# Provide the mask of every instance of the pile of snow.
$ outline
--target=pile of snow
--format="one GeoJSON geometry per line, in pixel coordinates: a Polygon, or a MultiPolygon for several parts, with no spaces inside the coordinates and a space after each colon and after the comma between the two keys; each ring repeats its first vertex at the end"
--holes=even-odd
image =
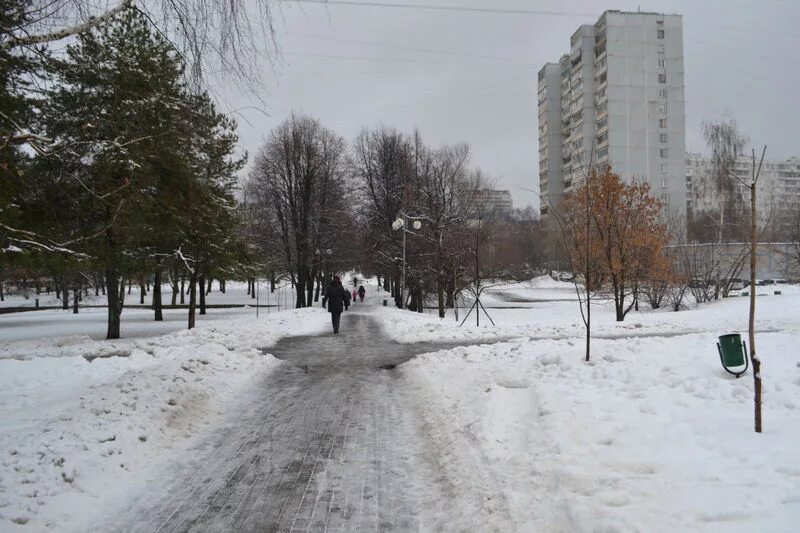
{"type": "MultiPolygon", "coordinates": [[[[521,332],[526,320],[531,331],[550,331],[552,338],[529,338],[479,346],[464,347],[423,355],[398,367],[425,417],[442,465],[463,505],[480,508],[481,528],[527,531],[793,531],[800,520],[800,364],[796,349],[800,342],[800,296],[773,296],[758,299],[758,327],[768,331],[757,336],[757,348],[764,365],[764,434],[753,433],[753,382],[751,372],[737,380],[721,368],[715,345],[718,334],[747,330],[747,300],[734,298],[681,313],[660,312],[636,313],[617,325],[610,308],[599,307],[594,318],[598,331],[611,338],[593,340],[592,361],[585,363],[582,330],[575,321],[576,305],[548,304],[554,312],[532,310],[496,312],[497,330],[521,332]]],[[[461,336],[453,323],[418,316],[404,320],[389,312],[391,324],[400,324],[404,338],[461,336]]],[[[486,340],[498,337],[486,329],[486,340]]]]}
{"type": "Polygon", "coordinates": [[[0,441],[0,530],[25,525],[25,529],[61,528],[78,518],[74,509],[89,507],[113,492],[121,491],[155,464],[152,458],[191,436],[225,410],[236,393],[266,374],[277,362],[260,351],[287,334],[309,334],[323,331],[329,320],[323,309],[313,308],[253,318],[222,321],[167,335],[136,340],[96,341],[81,335],[33,345],[29,342],[7,343],[1,347],[7,354],[21,354],[22,348],[33,349],[26,359],[0,359],[0,410],[3,414],[0,441]]]}

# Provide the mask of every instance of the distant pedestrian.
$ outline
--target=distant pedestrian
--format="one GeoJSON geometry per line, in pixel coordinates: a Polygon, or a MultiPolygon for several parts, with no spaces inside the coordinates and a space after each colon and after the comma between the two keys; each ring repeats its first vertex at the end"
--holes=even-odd
{"type": "Polygon", "coordinates": [[[355,287],[352,291],[352,301],[355,303],[357,297],[357,293],[355,287]]]}
{"type": "Polygon", "coordinates": [[[363,285],[361,285],[358,290],[358,295],[360,299],[361,303],[362,302],[364,301],[365,293],[365,289],[363,285]]]}
{"type": "MultiPolygon", "coordinates": [[[[347,311],[351,303],[351,297],[350,292],[346,289],[344,289],[345,298],[344,307],[347,311]]],[[[353,303],[355,303],[355,299],[353,299],[353,303]]]]}
{"type": "Polygon", "coordinates": [[[334,334],[338,334],[339,330],[340,320],[343,310],[347,308],[349,304],[347,297],[349,295],[343,287],[340,278],[335,275],[328,287],[322,303],[323,307],[327,306],[327,310],[331,315],[333,330],[334,334]]]}

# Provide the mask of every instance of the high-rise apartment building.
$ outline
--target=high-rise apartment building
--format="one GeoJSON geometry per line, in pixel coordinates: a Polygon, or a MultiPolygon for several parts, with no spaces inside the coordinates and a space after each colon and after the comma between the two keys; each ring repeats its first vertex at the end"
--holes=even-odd
{"type": "MultiPolygon", "coordinates": [[[[783,238],[792,233],[800,212],[800,158],[793,157],[785,160],[765,160],[762,166],[758,184],[757,207],[760,223],[768,227],[766,233],[768,238],[783,238]]],[[[700,216],[704,213],[719,213],[724,199],[714,182],[713,163],[710,157],[695,153],[686,153],[686,175],[685,179],[687,211],[696,216],[700,216]]],[[[746,154],[736,158],[729,171],[737,176],[741,182],[729,176],[732,187],[733,201],[744,211],[749,211],[749,191],[745,185],[750,183],[752,176],[752,158],[746,154]]]]}
{"type": "Polygon", "coordinates": [[[584,179],[590,167],[608,165],[626,181],[644,181],[650,184],[653,195],[663,200],[671,211],[686,213],[685,163],[685,114],[682,21],[680,16],[654,13],[606,11],[594,25],[583,25],[572,35],[570,52],[557,63],[548,63],[540,70],[538,79],[540,186],[540,209],[543,215],[584,179]]]}
{"type": "Polygon", "coordinates": [[[486,212],[492,212],[499,215],[510,215],[513,209],[513,202],[511,193],[507,190],[479,189],[474,191],[476,203],[486,210],[486,212]]]}

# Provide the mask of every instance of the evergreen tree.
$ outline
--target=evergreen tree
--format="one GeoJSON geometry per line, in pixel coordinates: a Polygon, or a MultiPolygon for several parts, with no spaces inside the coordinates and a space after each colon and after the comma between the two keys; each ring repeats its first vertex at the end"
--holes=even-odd
{"type": "Polygon", "coordinates": [[[181,131],[176,120],[184,110],[183,66],[168,42],[151,31],[146,20],[137,11],[127,11],[108,24],[79,35],[78,42],[67,47],[67,58],[57,66],[62,83],[52,94],[52,112],[48,122],[48,133],[64,148],[57,159],[50,158],[50,177],[67,174],[76,195],[66,210],[77,214],[79,234],[98,236],[84,241],[83,251],[94,260],[104,275],[108,300],[108,323],[107,338],[119,338],[124,279],[144,270],[153,248],[143,246],[149,239],[148,234],[159,197],[160,173],[167,161],[178,161],[179,142],[171,140],[181,131]]]}

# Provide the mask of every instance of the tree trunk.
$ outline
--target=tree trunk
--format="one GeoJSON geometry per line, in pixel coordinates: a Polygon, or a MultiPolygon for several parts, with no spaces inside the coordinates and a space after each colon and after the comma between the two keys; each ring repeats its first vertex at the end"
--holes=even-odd
{"type": "Polygon", "coordinates": [[[189,297],[188,320],[188,329],[193,329],[195,326],[196,291],[197,277],[195,273],[191,273],[189,281],[189,297]]]}
{"type": "Polygon", "coordinates": [[[128,283],[127,292],[128,295],[131,295],[132,283],[132,279],[128,279],[128,283]]]}
{"type": "Polygon", "coordinates": [[[248,278],[247,283],[247,291],[246,295],[249,296],[250,296],[251,293],[253,291],[251,290],[252,282],[250,278],[248,278]]]}
{"type": "Polygon", "coordinates": [[[69,291],[66,282],[64,282],[62,286],[62,310],[68,310],[69,308],[69,291]]]}
{"type": "Polygon", "coordinates": [[[73,314],[78,314],[79,312],[79,305],[78,307],[81,288],[80,284],[77,284],[73,293],[73,314]]]}
{"type": "Polygon", "coordinates": [[[174,268],[169,268],[169,281],[171,289],[171,304],[173,307],[176,305],[178,292],[180,290],[179,286],[177,273],[174,268]]]}
{"type": "Polygon", "coordinates": [[[314,281],[315,274],[309,270],[308,276],[306,282],[306,307],[312,307],[313,303],[314,281]]]}
{"type": "Polygon", "coordinates": [[[208,279],[207,283],[206,294],[210,294],[212,287],[213,278],[209,279],[208,279]]]}
{"type": "Polygon", "coordinates": [[[116,268],[107,265],[105,273],[106,290],[108,297],[108,315],[107,334],[106,339],[116,339],[120,338],[120,321],[123,303],[124,285],[124,280],[121,280],[116,268]]]}
{"type": "Polygon", "coordinates": [[[445,294],[443,277],[440,272],[439,278],[437,284],[437,299],[440,319],[445,317],[445,305],[444,292],[445,294]]]}
{"type": "Polygon", "coordinates": [[[314,303],[315,303],[319,302],[319,298],[321,290],[322,282],[322,276],[317,276],[316,281],[316,287],[314,297],[314,303]]]}
{"type": "Polygon", "coordinates": [[[4,298],[4,291],[3,282],[4,281],[0,280],[0,302],[5,301],[4,298]]]}
{"type": "Polygon", "coordinates": [[[185,276],[182,275],[180,281],[180,303],[182,306],[185,302],[184,296],[185,294],[185,280],[186,282],[185,276]]]}
{"type": "Polygon", "coordinates": [[[296,299],[295,308],[301,308],[305,307],[305,285],[307,278],[306,272],[307,268],[304,266],[298,265],[297,277],[296,282],[296,299]]]}
{"type": "Polygon", "coordinates": [[[205,291],[206,288],[205,277],[204,275],[200,275],[198,279],[199,293],[199,303],[200,307],[199,314],[204,315],[206,314],[205,299],[206,292],[205,291]]]}
{"type": "MultiPolygon", "coordinates": [[[[161,277],[161,269],[156,267],[154,274],[152,292],[152,304],[154,312],[154,321],[163,321],[162,300],[162,295],[161,286],[162,282],[161,277]]],[[[174,292],[173,297],[174,299],[174,292]]]]}
{"type": "Polygon", "coordinates": [[[226,281],[221,279],[219,281],[219,288],[221,293],[224,294],[226,293],[226,281]]]}
{"type": "Polygon", "coordinates": [[[145,303],[145,299],[146,291],[144,281],[140,280],[139,284],[140,294],[140,305],[144,305],[145,303]]]}
{"type": "Polygon", "coordinates": [[[276,277],[274,271],[273,271],[271,272],[270,273],[270,290],[273,294],[274,293],[276,288],[276,277]]]}
{"type": "Polygon", "coordinates": [[[754,384],[754,426],[755,432],[762,433],[761,392],[762,387],[761,376],[761,364],[760,360],[756,354],[754,325],[755,321],[756,285],[757,249],[757,218],[755,164],[755,156],[753,159],[754,171],[754,179],[750,189],[751,195],[751,219],[750,238],[751,242],[750,263],[750,280],[751,284],[750,297],[748,334],[750,347],[750,355],[753,368],[754,384]]]}

